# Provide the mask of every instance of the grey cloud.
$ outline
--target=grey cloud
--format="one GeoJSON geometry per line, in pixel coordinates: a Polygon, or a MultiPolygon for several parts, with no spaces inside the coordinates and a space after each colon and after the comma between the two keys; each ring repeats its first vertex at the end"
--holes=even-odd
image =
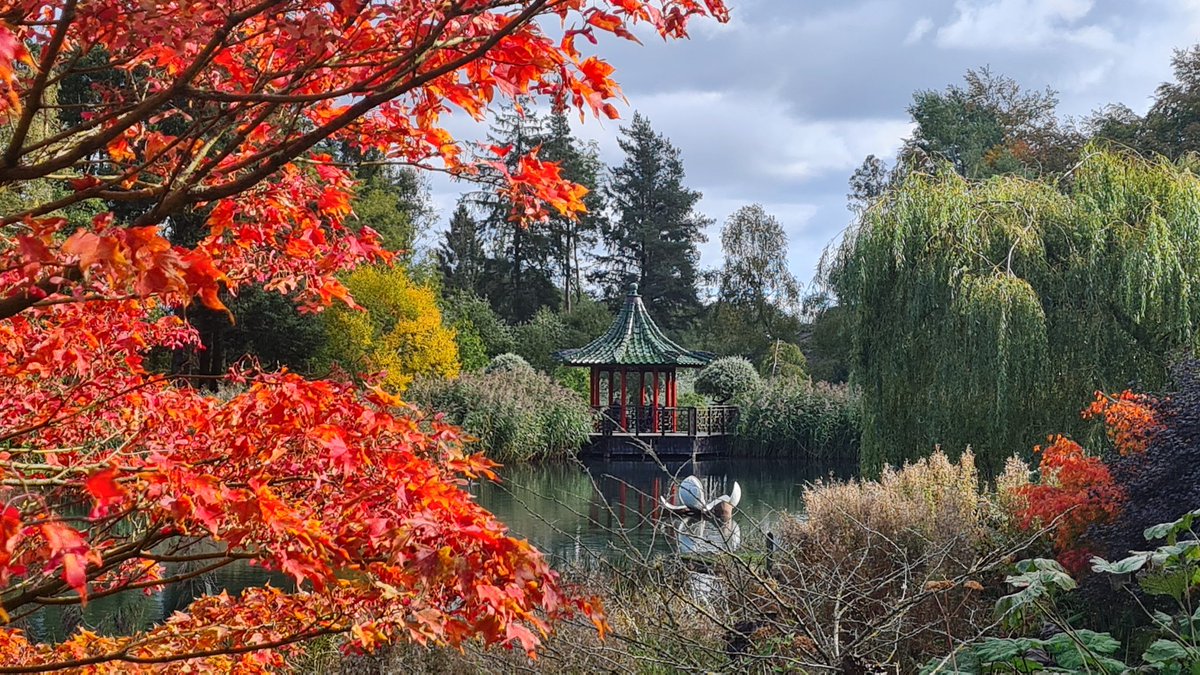
{"type": "MultiPolygon", "coordinates": [[[[1052,87],[1060,92],[1062,113],[1080,116],[1109,102],[1122,102],[1142,111],[1158,83],[1170,78],[1170,51],[1200,38],[1200,0],[729,0],[735,19],[727,26],[697,26],[690,41],[666,44],[650,35],[642,46],[606,39],[595,50],[614,65],[629,102],[622,115],[640,110],[681,149],[691,186],[706,193],[700,208],[718,221],[703,252],[704,265],[719,264],[718,224],[743,203],[760,202],[782,220],[791,238],[793,271],[802,279],[810,278],[824,246],[848,224],[845,197],[847,177],[867,153],[891,157],[908,131],[906,109],[916,89],[939,89],[960,80],[966,69],[987,65],[1031,88],[1052,87]]],[[[597,142],[607,162],[621,161],[616,142],[619,123],[611,121],[580,126],[580,134],[597,142]]],[[[462,186],[434,177],[434,194],[445,216],[462,186]]],[[[454,121],[461,135],[479,137],[479,127],[454,121]]]]}

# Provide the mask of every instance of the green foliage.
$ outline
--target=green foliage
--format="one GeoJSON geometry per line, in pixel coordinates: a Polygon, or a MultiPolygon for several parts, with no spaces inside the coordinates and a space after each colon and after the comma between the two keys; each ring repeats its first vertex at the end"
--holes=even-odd
{"type": "Polygon", "coordinates": [[[986,69],[969,70],[964,77],[965,86],[951,85],[944,91],[919,91],[908,110],[916,127],[902,152],[902,161],[909,166],[920,166],[930,161],[948,161],[960,175],[973,179],[1005,174],[1035,176],[1045,172],[1063,171],[1071,166],[1080,143],[1077,132],[1060,124],[1056,116],[1057,96],[1052,90],[1036,91],[1022,89],[1014,80],[986,69]]]}
{"type": "Polygon", "coordinates": [[[685,173],[679,151],[668,139],[654,131],[648,119],[636,113],[630,126],[622,128],[619,143],[625,155],[625,161],[613,170],[607,196],[617,216],[602,229],[604,252],[596,257],[600,269],[591,277],[602,287],[604,296],[613,305],[623,300],[627,283],[636,281],[645,300],[662,326],[669,331],[684,328],[701,310],[696,287],[699,243],[705,241],[704,230],[709,221],[694,210],[702,195],[684,186],[685,173]]]}
{"type": "Polygon", "coordinates": [[[798,345],[777,340],[772,345],[768,352],[759,359],[759,372],[765,378],[809,379],[807,359],[798,345]]]}
{"type": "Polygon", "coordinates": [[[794,309],[800,298],[799,284],[788,268],[786,233],[777,219],[765,211],[761,205],[753,204],[739,209],[728,218],[720,233],[724,261],[720,274],[719,296],[723,302],[748,308],[763,331],[769,335],[777,334],[774,319],[782,310],[794,309]]]}
{"type": "MultiPolygon", "coordinates": [[[[488,243],[487,258],[476,289],[506,321],[514,324],[528,321],[543,307],[558,308],[561,298],[553,277],[556,269],[554,251],[555,239],[548,227],[520,227],[512,221],[513,204],[491,190],[472,194],[469,200],[478,218],[480,237],[488,243]]],[[[518,159],[544,144],[548,132],[546,120],[531,107],[501,109],[493,118],[488,138],[496,146],[510,148],[505,160],[509,172],[516,172],[518,159]]],[[[504,182],[497,169],[482,178],[504,182]]]]}
{"type": "MultiPolygon", "coordinates": [[[[1077,620],[1059,609],[1059,597],[1076,589],[1075,582],[1055,560],[1036,559],[1017,562],[1016,573],[1006,579],[1017,590],[997,601],[997,617],[1011,627],[1031,626],[1042,620],[1061,632],[1046,639],[1023,637],[988,638],[967,646],[955,659],[955,669],[937,672],[979,673],[1080,672],[1132,672],[1136,669],[1116,658],[1123,646],[1112,635],[1076,627],[1077,620]],[[1053,659],[1049,666],[1031,659],[1037,649],[1053,659]]],[[[1121,561],[1092,560],[1093,572],[1113,576],[1113,586],[1135,592],[1125,581],[1132,576],[1145,596],[1164,596],[1174,602],[1174,614],[1153,608],[1164,606],[1140,597],[1139,605],[1145,610],[1149,633],[1136,672],[1183,674],[1200,672],[1200,609],[1196,609],[1196,590],[1200,585],[1200,540],[1194,527],[1200,520],[1200,510],[1193,510],[1175,521],[1146,528],[1145,537],[1148,541],[1166,539],[1165,543],[1150,551],[1136,552],[1121,561]]],[[[922,672],[934,672],[934,662],[922,672]]]]}
{"type": "Polygon", "coordinates": [[[741,355],[755,362],[762,362],[770,353],[776,340],[772,335],[798,335],[801,331],[801,323],[796,315],[784,312],[773,304],[765,305],[764,310],[772,315],[767,321],[773,328],[766,330],[755,309],[747,305],[739,305],[718,301],[707,307],[694,327],[683,336],[682,340],[684,344],[722,355],[741,355]]]}
{"type": "Polygon", "coordinates": [[[447,324],[459,327],[471,326],[470,330],[477,334],[482,342],[487,359],[501,354],[514,351],[516,344],[511,327],[501,319],[486,300],[471,294],[451,292],[443,299],[441,305],[447,324]]]}
{"type": "Polygon", "coordinates": [[[535,372],[531,365],[522,357],[516,354],[510,353],[505,353],[494,357],[488,364],[485,369],[485,373],[510,372],[527,375],[535,372]]]}
{"type": "Polygon", "coordinates": [[[1119,132],[1133,130],[1132,146],[1146,152],[1160,153],[1174,159],[1200,151],[1200,132],[1195,121],[1200,117],[1200,45],[1174,52],[1172,60],[1175,81],[1162,84],[1157,90],[1154,101],[1144,119],[1125,117],[1126,126],[1112,125],[1103,130],[1119,142],[1123,140],[1119,132]]]}
{"type": "Polygon", "coordinates": [[[326,332],[325,359],[355,375],[383,374],[382,386],[402,393],[416,375],[454,377],[460,369],[454,331],[443,325],[434,290],[427,287],[414,285],[403,268],[397,267],[361,267],[346,277],[345,284],[363,310],[334,307],[319,315],[326,332]]]}
{"type": "Polygon", "coordinates": [[[416,242],[416,233],[428,226],[433,217],[426,186],[422,184],[419,174],[413,169],[396,169],[385,167],[364,172],[364,180],[356,195],[352,206],[359,224],[371,228],[380,234],[384,246],[390,250],[401,251],[406,259],[410,257],[416,242]]]}
{"type": "Polygon", "coordinates": [[[545,225],[550,234],[551,257],[561,284],[564,309],[570,310],[587,298],[583,293],[581,257],[587,254],[596,244],[606,211],[606,200],[603,190],[599,189],[605,168],[599,157],[598,145],[594,141],[585,145],[573,136],[566,110],[556,110],[550,116],[540,154],[541,159],[557,162],[564,178],[588,188],[589,192],[583,199],[588,211],[576,219],[553,213],[545,225]]]}
{"type": "Polygon", "coordinates": [[[800,346],[806,357],[809,373],[814,380],[836,383],[845,382],[849,379],[853,340],[848,328],[850,314],[845,307],[832,304],[825,296],[815,296],[805,303],[811,307],[812,319],[801,333],[800,346]]]}
{"type": "Polygon", "coordinates": [[[556,365],[553,355],[557,350],[562,349],[566,340],[567,328],[559,314],[548,309],[544,308],[537,312],[531,320],[514,328],[514,334],[516,342],[515,352],[523,357],[532,366],[541,372],[550,373],[556,365]]]}
{"type": "Polygon", "coordinates": [[[551,373],[554,381],[565,388],[575,392],[584,400],[590,402],[590,387],[589,370],[585,368],[560,366],[551,373]]]}
{"type": "Polygon", "coordinates": [[[482,293],[481,283],[486,265],[484,246],[479,225],[472,216],[466,204],[461,199],[452,216],[444,237],[435,254],[439,271],[442,276],[444,288],[448,291],[473,294],[482,293]]]}
{"type": "Polygon", "coordinates": [[[854,337],[853,368],[863,396],[863,457],[868,470],[928,453],[937,443],[948,449],[975,448],[986,472],[995,473],[1012,451],[1032,447],[1050,428],[1079,436],[1086,431],[1077,413],[1095,389],[1120,390],[1134,380],[1153,390],[1164,381],[1170,352],[1196,347],[1200,305],[1193,301],[1200,287],[1200,182],[1190,170],[1167,163],[1089,147],[1067,193],[1051,185],[1006,176],[975,184],[945,170],[934,175],[912,174],[870,209],[843,245],[829,278],[849,316],[848,332],[854,337]]]}
{"type": "Polygon", "coordinates": [[[565,329],[562,342],[555,350],[582,347],[606,332],[614,319],[613,314],[604,303],[594,300],[587,296],[583,296],[575,302],[570,310],[563,312],[559,315],[565,329]]]}
{"type": "Polygon", "coordinates": [[[738,400],[741,415],[735,442],[738,451],[753,455],[777,455],[813,460],[833,460],[858,461],[861,411],[859,397],[855,391],[846,385],[835,385],[803,379],[779,377],[768,381],[749,395],[738,400]]]}
{"type": "Polygon", "coordinates": [[[481,373],[466,373],[455,379],[422,378],[413,384],[408,391],[408,399],[426,410],[446,413],[448,419],[477,439],[483,452],[496,461],[509,462],[546,459],[574,455],[586,441],[592,428],[591,411],[586,402],[575,393],[558,385],[547,376],[536,372],[526,366],[481,373]]]}
{"type": "Polygon", "coordinates": [[[697,393],[708,395],[722,402],[750,393],[760,386],[761,379],[754,367],[749,361],[741,357],[723,357],[712,362],[701,371],[695,382],[695,389],[697,393]]]}
{"type": "Polygon", "coordinates": [[[472,372],[484,369],[489,363],[486,345],[474,324],[465,320],[454,325],[455,333],[455,339],[458,349],[461,366],[463,370],[472,372]]]}

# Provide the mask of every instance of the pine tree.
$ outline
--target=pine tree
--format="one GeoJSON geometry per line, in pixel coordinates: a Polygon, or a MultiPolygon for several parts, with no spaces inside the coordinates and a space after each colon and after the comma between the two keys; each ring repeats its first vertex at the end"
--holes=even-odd
{"type": "Polygon", "coordinates": [[[449,291],[462,291],[475,294],[481,294],[481,283],[486,265],[486,259],[479,225],[472,216],[465,202],[460,200],[450,222],[449,227],[436,253],[438,267],[443,279],[443,287],[449,291]]]}
{"type": "Polygon", "coordinates": [[[617,216],[603,228],[606,251],[597,258],[600,268],[593,277],[610,301],[619,300],[628,281],[638,281],[643,296],[664,325],[678,329],[687,325],[701,309],[696,287],[699,252],[697,245],[706,240],[703,230],[711,221],[693,210],[702,195],[683,186],[685,175],[679,151],[663,136],[655,132],[644,115],[635,114],[632,125],[621,129],[620,145],[626,156],[623,164],[613,169],[608,194],[617,216]]]}
{"type": "MultiPolygon", "coordinates": [[[[557,288],[553,280],[554,267],[552,237],[544,224],[525,228],[511,221],[512,205],[491,191],[472,194],[470,199],[481,216],[480,225],[489,250],[488,261],[482,277],[487,298],[498,313],[512,323],[527,321],[542,307],[557,308],[559,301],[557,288]]],[[[546,122],[529,107],[506,109],[497,114],[489,132],[489,140],[493,145],[510,148],[506,157],[513,165],[508,168],[515,171],[516,160],[542,145],[547,136],[546,122]]]]}
{"type": "Polygon", "coordinates": [[[428,188],[416,171],[410,168],[378,167],[364,167],[371,170],[360,171],[359,177],[362,182],[353,205],[355,216],[360,224],[371,228],[380,234],[386,248],[400,252],[405,260],[410,260],[417,243],[418,233],[428,228],[433,219],[433,210],[429,201],[428,188]]]}
{"type": "Polygon", "coordinates": [[[542,147],[541,158],[559,163],[565,178],[589,188],[589,193],[584,199],[588,212],[578,219],[552,217],[547,226],[551,235],[552,255],[563,294],[564,309],[568,312],[583,299],[581,258],[586,259],[597,242],[605,209],[605,198],[599,187],[604,168],[595,145],[583,145],[573,136],[566,112],[560,109],[551,114],[547,135],[542,147]]]}

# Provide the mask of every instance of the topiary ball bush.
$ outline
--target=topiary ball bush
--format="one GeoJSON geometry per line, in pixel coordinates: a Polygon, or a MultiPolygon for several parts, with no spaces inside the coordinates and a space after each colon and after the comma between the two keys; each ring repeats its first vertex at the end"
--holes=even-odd
{"type": "Polygon", "coordinates": [[[713,397],[717,402],[724,402],[751,392],[760,387],[761,379],[754,365],[744,357],[723,357],[712,362],[701,371],[695,382],[695,392],[713,397]]]}
{"type": "Polygon", "coordinates": [[[504,353],[493,357],[485,369],[485,373],[507,372],[522,373],[533,373],[534,369],[524,358],[519,355],[511,353],[504,353]]]}

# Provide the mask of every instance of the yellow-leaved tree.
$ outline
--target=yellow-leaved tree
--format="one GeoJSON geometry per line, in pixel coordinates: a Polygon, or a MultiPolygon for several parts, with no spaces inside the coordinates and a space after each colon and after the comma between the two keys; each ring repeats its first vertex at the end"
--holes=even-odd
{"type": "Polygon", "coordinates": [[[382,386],[392,392],[402,393],[417,374],[450,377],[458,375],[460,367],[454,329],[444,325],[433,288],[413,283],[403,267],[370,266],[359,268],[346,277],[345,283],[362,309],[332,308],[322,314],[327,336],[325,349],[327,360],[356,375],[383,373],[382,386]]]}

